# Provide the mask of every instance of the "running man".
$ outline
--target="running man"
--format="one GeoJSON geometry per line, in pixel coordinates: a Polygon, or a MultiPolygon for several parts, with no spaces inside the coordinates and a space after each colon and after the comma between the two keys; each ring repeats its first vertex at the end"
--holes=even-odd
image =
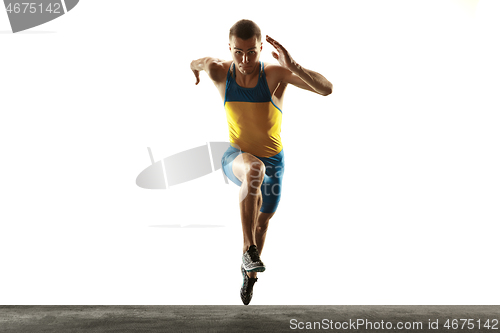
{"type": "Polygon", "coordinates": [[[229,49],[233,59],[228,61],[207,57],[192,61],[191,68],[196,78],[196,85],[200,82],[200,71],[205,71],[216,86],[224,102],[228,124],[231,145],[222,158],[223,171],[228,178],[240,187],[240,211],[243,233],[243,253],[241,269],[244,281],[239,294],[244,304],[248,306],[253,294],[253,287],[257,279],[257,272],[263,272],[266,268],[260,258],[268,229],[269,221],[275,213],[279,204],[284,167],[284,154],[280,136],[284,93],[288,84],[326,96],[332,92],[332,84],[320,74],[304,68],[295,61],[284,47],[271,37],[266,36],[266,41],[276,49],[271,53],[280,65],[259,62],[262,46],[260,28],[251,20],[241,20],[234,24],[229,33],[229,49]]]}

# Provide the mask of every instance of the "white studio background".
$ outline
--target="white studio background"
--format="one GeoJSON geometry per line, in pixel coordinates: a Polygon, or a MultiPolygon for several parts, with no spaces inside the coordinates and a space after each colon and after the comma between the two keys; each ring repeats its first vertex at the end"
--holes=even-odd
{"type": "MultiPolygon", "coordinates": [[[[231,0],[223,3],[148,1],[82,1],[67,15],[25,32],[11,35],[6,13],[0,9],[0,107],[1,115],[0,304],[242,304],[239,297],[242,239],[238,206],[238,186],[225,184],[220,172],[165,190],[145,190],[135,185],[136,176],[151,163],[147,147],[151,147],[155,160],[210,142],[229,139],[222,100],[204,72],[197,87],[188,63],[206,55],[230,60],[227,37],[230,26],[242,17],[255,20],[264,32],[282,43],[299,63],[326,76],[334,84],[334,93],[326,98],[289,86],[285,102],[282,135],[286,156],[283,199],[271,223],[263,259],[269,270],[260,275],[252,304],[498,304],[499,294],[496,278],[500,188],[499,125],[499,53],[497,48],[500,7],[495,0],[461,1],[312,1],[299,5],[271,1],[240,4],[231,0]]],[[[265,43],[261,60],[272,62],[271,45],[265,43]]]]}

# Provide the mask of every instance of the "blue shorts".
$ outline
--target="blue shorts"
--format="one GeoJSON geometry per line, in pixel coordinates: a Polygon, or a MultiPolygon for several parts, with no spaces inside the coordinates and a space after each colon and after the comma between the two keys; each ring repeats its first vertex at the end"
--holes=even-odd
{"type": "MultiPolygon", "coordinates": [[[[277,209],[281,197],[282,181],[284,170],[284,153],[283,150],[281,152],[273,156],[266,158],[255,156],[264,163],[266,170],[263,182],[261,186],[262,198],[262,205],[260,211],[264,213],[274,213],[277,209]]],[[[243,183],[235,176],[232,170],[233,161],[236,157],[245,152],[231,146],[230,146],[229,147],[224,154],[221,161],[224,174],[234,183],[239,186],[243,183]]]]}

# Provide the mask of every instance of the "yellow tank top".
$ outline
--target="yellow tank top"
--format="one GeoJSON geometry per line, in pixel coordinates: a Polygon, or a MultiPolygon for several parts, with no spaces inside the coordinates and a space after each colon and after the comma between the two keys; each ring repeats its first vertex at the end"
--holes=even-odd
{"type": "Polygon", "coordinates": [[[234,62],[227,74],[224,105],[228,122],[230,143],[234,147],[260,157],[271,157],[281,152],[282,148],[281,137],[280,137],[282,118],[282,111],[273,103],[271,93],[268,87],[263,65],[260,61],[260,71],[258,83],[254,88],[245,88],[238,85],[232,73],[235,73],[234,62]]]}

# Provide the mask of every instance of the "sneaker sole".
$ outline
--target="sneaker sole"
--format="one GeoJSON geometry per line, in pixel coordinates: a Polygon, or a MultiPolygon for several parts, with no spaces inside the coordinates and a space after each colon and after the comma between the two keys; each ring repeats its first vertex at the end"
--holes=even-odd
{"type": "Polygon", "coordinates": [[[243,264],[244,269],[248,272],[263,272],[267,269],[266,268],[265,266],[255,267],[251,269],[247,269],[243,264]]]}

